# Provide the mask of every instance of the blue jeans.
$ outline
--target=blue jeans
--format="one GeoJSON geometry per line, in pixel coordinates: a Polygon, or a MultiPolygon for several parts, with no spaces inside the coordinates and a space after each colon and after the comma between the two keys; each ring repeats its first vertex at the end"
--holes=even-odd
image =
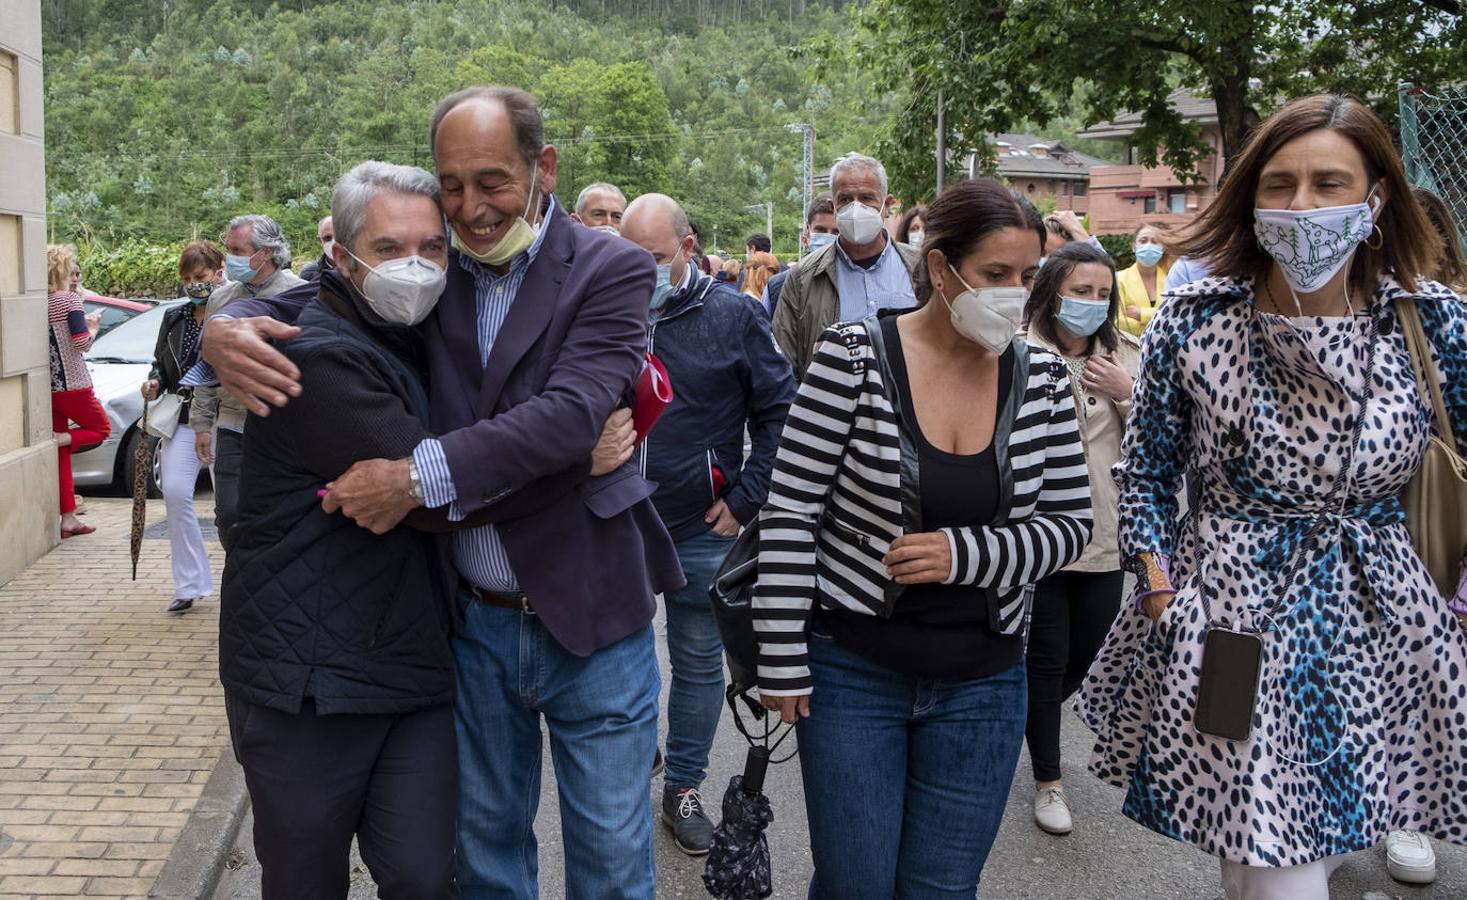
{"type": "Polygon", "coordinates": [[[462,898],[534,898],[539,895],[537,843],[533,828],[541,791],[542,714],[548,730],[559,793],[567,898],[653,898],[655,887],[652,816],[647,777],[655,754],[660,683],[653,630],[648,627],[583,659],[568,652],[551,636],[536,616],[489,606],[460,595],[459,604],[467,604],[467,622],[454,639],[458,693],[455,711],[459,755],[458,884],[462,898]]]}
{"type": "Polygon", "coordinates": [[[668,728],[664,784],[669,788],[699,788],[706,777],[709,754],[716,735],[724,700],[723,647],[709,596],[709,584],[736,537],[723,537],[711,531],[676,543],[676,550],[687,579],[687,586],[664,594],[671,679],[667,708],[668,728]]]}
{"type": "Polygon", "coordinates": [[[808,645],[813,681],[809,718],[798,723],[799,750],[815,872],[808,891],[811,898],[972,898],[1003,815],[1024,734],[1027,683],[1023,664],[988,678],[956,681],[912,678],[878,666],[839,645],[816,623],[811,627],[808,645]]]}

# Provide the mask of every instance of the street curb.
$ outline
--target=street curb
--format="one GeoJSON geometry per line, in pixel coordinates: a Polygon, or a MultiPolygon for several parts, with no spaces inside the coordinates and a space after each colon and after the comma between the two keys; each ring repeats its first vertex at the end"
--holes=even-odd
{"type": "Polygon", "coordinates": [[[244,775],[230,747],[226,745],[201,794],[152,887],[149,896],[171,900],[201,900],[212,896],[223,872],[225,860],[233,845],[248,804],[248,796],[244,775]]]}

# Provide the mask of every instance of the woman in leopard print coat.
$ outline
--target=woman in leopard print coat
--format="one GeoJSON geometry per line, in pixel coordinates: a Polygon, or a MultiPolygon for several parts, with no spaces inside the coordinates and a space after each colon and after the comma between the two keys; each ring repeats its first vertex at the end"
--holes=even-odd
{"type": "MultiPolygon", "coordinates": [[[[1419,395],[1395,304],[1414,304],[1423,322],[1457,435],[1467,433],[1467,337],[1461,303],[1451,291],[1425,278],[1441,246],[1410,192],[1384,126],[1365,107],[1345,97],[1322,95],[1293,102],[1260,127],[1237,160],[1216,202],[1198,218],[1189,235],[1187,255],[1210,260],[1214,276],[1171,293],[1143,338],[1142,366],[1119,465],[1121,548],[1139,582],[1135,603],[1117,618],[1076,705],[1098,736],[1091,771],[1127,791],[1124,812],[1143,825],[1221,857],[1223,885],[1232,900],[1326,900],[1328,875],[1346,853],[1373,847],[1393,829],[1412,829],[1461,844],[1467,827],[1467,639],[1412,547],[1399,496],[1421,464],[1431,425],[1430,400],[1419,395]],[[1231,740],[1200,732],[1194,722],[1206,633],[1217,625],[1259,634],[1262,664],[1248,739],[1231,740]],[[1201,485],[1196,507],[1178,518],[1177,491],[1189,467],[1201,485]]],[[[1227,695],[1249,694],[1253,685],[1226,682],[1227,695]]]]}

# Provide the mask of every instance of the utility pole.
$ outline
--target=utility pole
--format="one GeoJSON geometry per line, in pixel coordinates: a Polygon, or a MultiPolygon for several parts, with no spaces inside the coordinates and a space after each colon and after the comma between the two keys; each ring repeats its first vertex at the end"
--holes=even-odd
{"type": "Polygon", "coordinates": [[[939,196],[944,188],[946,152],[946,144],[943,89],[939,87],[937,94],[936,158],[936,192],[939,196]]]}
{"type": "MultiPolygon", "coordinates": [[[[810,123],[786,124],[788,130],[802,133],[802,182],[801,187],[802,203],[800,211],[800,220],[802,224],[813,200],[814,154],[815,129],[810,123]]],[[[808,250],[801,246],[799,254],[804,255],[808,250]]]]}
{"type": "Polygon", "coordinates": [[[745,211],[754,211],[762,208],[765,212],[766,216],[766,234],[770,237],[772,245],[774,236],[773,221],[773,214],[774,204],[770,201],[766,201],[744,207],[745,211]]]}

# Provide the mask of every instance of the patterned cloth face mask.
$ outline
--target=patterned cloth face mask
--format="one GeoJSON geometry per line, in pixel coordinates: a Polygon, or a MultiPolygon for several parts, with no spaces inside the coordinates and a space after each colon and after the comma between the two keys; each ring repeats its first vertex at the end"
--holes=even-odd
{"type": "Polygon", "coordinates": [[[187,283],[184,285],[185,293],[192,303],[197,304],[201,304],[207,302],[213,292],[214,286],[212,282],[202,282],[200,283],[187,283]]]}
{"type": "Polygon", "coordinates": [[[1305,210],[1255,208],[1254,233],[1261,247],[1277,262],[1287,283],[1296,293],[1314,293],[1331,280],[1352,258],[1358,245],[1370,236],[1374,226],[1373,215],[1379,208],[1380,202],[1371,192],[1366,202],[1305,210]]]}

